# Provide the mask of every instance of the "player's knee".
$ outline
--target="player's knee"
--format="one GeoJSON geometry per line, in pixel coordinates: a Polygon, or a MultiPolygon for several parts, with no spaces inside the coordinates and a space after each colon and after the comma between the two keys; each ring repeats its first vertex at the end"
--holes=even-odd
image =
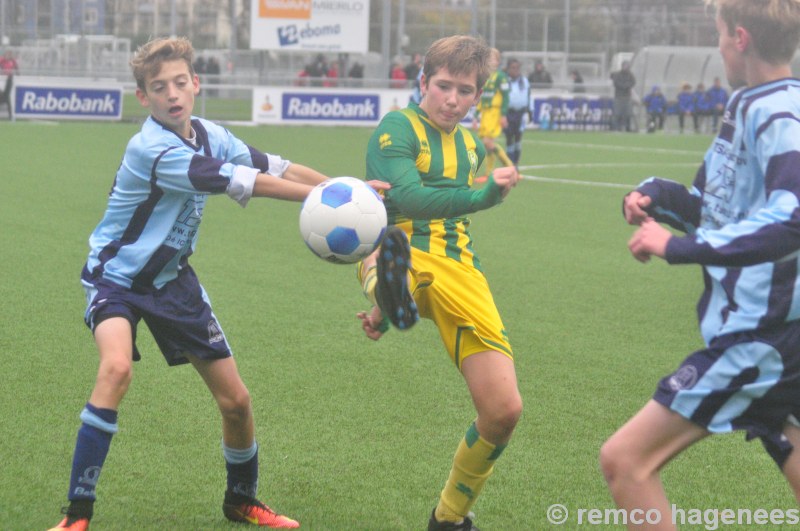
{"type": "Polygon", "coordinates": [[[98,380],[111,387],[121,389],[126,389],[129,385],[132,379],[133,370],[132,369],[132,362],[128,359],[120,357],[115,359],[104,361],[101,365],[98,374],[98,380]]]}
{"type": "Polygon", "coordinates": [[[601,470],[607,483],[611,486],[619,477],[630,474],[633,462],[631,459],[627,459],[623,448],[619,445],[613,436],[603,444],[600,450],[599,459],[601,470]]]}
{"type": "Polygon", "coordinates": [[[516,394],[514,398],[507,406],[504,422],[508,428],[513,429],[515,428],[522,414],[523,408],[523,403],[520,395],[516,394]]]}
{"type": "Polygon", "coordinates": [[[223,416],[233,421],[240,421],[249,418],[251,411],[251,402],[250,395],[247,389],[243,388],[234,393],[225,396],[218,399],[219,407],[223,416]]]}
{"type": "Polygon", "coordinates": [[[523,408],[522,399],[517,392],[514,396],[506,400],[493,409],[489,420],[493,426],[495,431],[510,435],[515,428],[521,416],[523,408]]]}

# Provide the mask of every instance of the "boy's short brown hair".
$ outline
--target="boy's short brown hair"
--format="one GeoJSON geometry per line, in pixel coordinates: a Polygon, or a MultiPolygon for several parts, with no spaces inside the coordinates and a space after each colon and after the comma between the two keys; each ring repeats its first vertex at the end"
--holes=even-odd
{"type": "Polygon", "coordinates": [[[154,39],[139,47],[130,62],[131,68],[138,87],[141,91],[146,91],[146,78],[157,75],[163,62],[178,60],[184,60],[189,68],[190,74],[194,75],[193,62],[194,51],[191,41],[183,36],[175,38],[162,38],[154,39]]]}
{"type": "Polygon", "coordinates": [[[482,89],[491,72],[489,61],[492,50],[482,38],[465,35],[454,35],[439,39],[431,45],[425,55],[423,70],[426,82],[442,68],[446,68],[450,74],[455,75],[470,74],[474,72],[476,76],[476,84],[478,91],[482,89]]]}
{"type": "Polygon", "coordinates": [[[752,37],[755,50],[763,61],[773,64],[783,64],[791,62],[800,41],[800,0],[704,0],[707,6],[716,8],[721,19],[726,24],[729,34],[733,35],[736,27],[740,26],[746,29],[752,37]]]}

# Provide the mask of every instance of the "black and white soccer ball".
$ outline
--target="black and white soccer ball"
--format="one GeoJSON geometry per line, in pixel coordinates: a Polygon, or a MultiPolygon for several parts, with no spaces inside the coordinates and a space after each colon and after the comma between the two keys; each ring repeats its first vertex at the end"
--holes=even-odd
{"type": "Polygon", "coordinates": [[[309,249],[317,256],[332,263],[344,264],[358,262],[373,252],[383,239],[387,225],[387,214],[381,197],[368,185],[362,180],[352,177],[336,177],[317,185],[306,198],[301,209],[299,222],[301,235],[309,249]]]}

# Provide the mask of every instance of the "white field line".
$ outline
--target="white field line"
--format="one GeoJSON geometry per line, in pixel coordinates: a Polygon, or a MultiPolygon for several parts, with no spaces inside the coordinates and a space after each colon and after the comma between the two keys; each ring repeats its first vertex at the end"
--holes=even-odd
{"type": "Polygon", "coordinates": [[[537,145],[550,146],[571,147],[579,149],[593,149],[611,151],[638,152],[639,153],[652,153],[696,156],[699,160],[705,154],[706,150],[699,151],[697,150],[685,150],[647,147],[635,147],[597,144],[585,143],[581,144],[569,142],[565,142],[541,140],[529,140],[523,140],[524,145],[537,145]]]}
{"type": "MultiPolygon", "coordinates": [[[[525,180],[534,181],[584,186],[605,187],[632,189],[637,185],[633,184],[627,184],[580,180],[573,179],[555,178],[525,174],[525,170],[585,168],[608,167],[630,167],[649,166],[649,163],[579,163],[571,164],[567,163],[565,164],[556,164],[528,165],[519,167],[521,178],[525,180]]],[[[663,166],[696,168],[699,165],[695,162],[677,163],[666,164],[663,166]]],[[[643,175],[640,180],[644,180],[645,176],[643,175]]]]}

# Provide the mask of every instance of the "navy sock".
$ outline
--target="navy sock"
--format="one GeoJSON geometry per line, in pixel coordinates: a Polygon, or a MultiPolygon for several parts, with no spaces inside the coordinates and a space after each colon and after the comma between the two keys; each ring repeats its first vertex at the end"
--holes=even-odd
{"type": "Polygon", "coordinates": [[[519,160],[521,155],[521,142],[514,144],[512,148],[508,153],[510,158],[515,165],[519,164],[519,160]],[[513,151],[513,156],[512,154],[513,151]]]}
{"type": "Polygon", "coordinates": [[[95,490],[99,475],[108,452],[113,434],[117,432],[117,411],[99,408],[87,403],[80,416],[83,422],[78,432],[72,467],[68,497],[69,501],[88,500],[95,501],[95,490]]]}
{"type": "Polygon", "coordinates": [[[256,498],[258,482],[258,447],[254,440],[252,447],[245,449],[235,449],[227,447],[223,441],[223,453],[226,462],[227,476],[227,483],[226,500],[230,503],[236,503],[249,498],[256,498]]]}

